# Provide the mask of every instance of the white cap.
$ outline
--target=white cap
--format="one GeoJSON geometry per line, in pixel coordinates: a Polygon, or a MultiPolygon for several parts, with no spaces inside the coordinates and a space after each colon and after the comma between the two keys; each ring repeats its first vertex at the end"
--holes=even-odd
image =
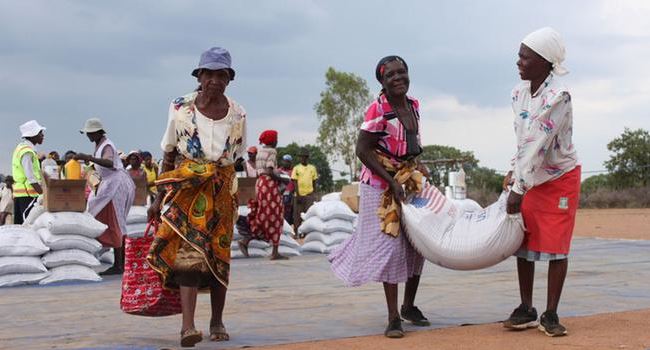
{"type": "Polygon", "coordinates": [[[104,128],[99,118],[90,118],[85,122],[84,127],[79,131],[82,133],[89,133],[96,132],[100,130],[104,130],[104,128]]]}
{"type": "Polygon", "coordinates": [[[22,137],[32,137],[36,136],[42,131],[46,130],[46,128],[40,125],[37,121],[33,120],[31,120],[21,125],[20,125],[19,129],[22,137]]]}

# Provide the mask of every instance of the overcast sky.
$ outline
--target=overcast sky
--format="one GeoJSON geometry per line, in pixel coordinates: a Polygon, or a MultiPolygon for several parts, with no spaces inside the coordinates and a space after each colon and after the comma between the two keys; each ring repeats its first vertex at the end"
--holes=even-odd
{"type": "Polygon", "coordinates": [[[585,170],[601,170],[609,155],[605,144],[622,133],[625,127],[650,129],[650,1],[452,1],[134,1],[0,1],[0,173],[10,172],[11,153],[19,140],[18,125],[33,118],[47,127],[45,142],[38,151],[92,151],[92,145],[77,131],[88,117],[101,117],[111,138],[120,150],[144,149],[160,156],[160,140],[165,127],[169,101],[194,89],[197,83],[190,75],[202,51],[214,45],[230,49],[237,76],[226,92],[246,108],[249,119],[248,138],[254,142],[261,131],[272,127],[280,132],[280,146],[291,142],[314,143],[319,123],[313,109],[324,86],[324,73],[329,66],[365,77],[373,94],[380,90],[373,73],[376,62],[385,55],[398,54],[409,63],[411,82],[410,94],[422,101],[422,133],[424,144],[443,144],[474,152],[482,166],[506,170],[515,147],[508,93],[519,80],[515,63],[520,40],[528,33],[543,26],[552,26],[562,34],[567,46],[566,67],[572,72],[563,78],[574,98],[574,141],[585,170]]]}

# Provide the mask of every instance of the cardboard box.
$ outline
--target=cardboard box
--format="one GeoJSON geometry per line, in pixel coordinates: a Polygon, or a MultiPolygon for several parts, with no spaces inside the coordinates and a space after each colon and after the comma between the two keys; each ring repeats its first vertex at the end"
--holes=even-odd
{"type": "Polygon", "coordinates": [[[147,183],[146,178],[138,177],[140,178],[133,178],[136,187],[135,190],[135,195],[133,205],[136,206],[147,206],[147,198],[148,194],[147,189],[147,183]]]}
{"type": "Polygon", "coordinates": [[[238,184],[238,205],[247,205],[250,199],[255,199],[256,195],[255,194],[255,186],[257,178],[249,177],[237,178],[238,184]]]}
{"type": "Polygon", "coordinates": [[[43,198],[43,204],[46,211],[51,212],[60,212],[64,211],[73,212],[84,212],[86,209],[86,192],[85,194],[86,183],[86,179],[76,180],[71,180],[51,179],[44,175],[43,198]]]}
{"type": "Polygon", "coordinates": [[[343,186],[341,193],[341,200],[345,203],[356,213],[358,213],[359,207],[359,183],[354,183],[349,185],[343,186]]]}

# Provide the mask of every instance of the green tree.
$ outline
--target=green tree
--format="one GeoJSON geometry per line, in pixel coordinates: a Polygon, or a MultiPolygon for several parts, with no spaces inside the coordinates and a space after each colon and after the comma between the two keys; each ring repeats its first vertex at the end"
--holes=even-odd
{"type": "Polygon", "coordinates": [[[617,188],[644,186],[650,185],[650,134],[647,130],[641,129],[632,130],[625,128],[624,132],[617,138],[608,143],[607,148],[609,151],[614,153],[609,160],[604,163],[611,175],[612,185],[617,188]]]}
{"type": "Polygon", "coordinates": [[[585,194],[592,193],[599,189],[603,189],[610,188],[611,184],[610,174],[600,174],[598,175],[591,176],[581,182],[581,192],[585,194]]]}
{"type": "Polygon", "coordinates": [[[299,159],[298,154],[301,148],[305,147],[309,152],[309,163],[314,165],[316,167],[319,177],[316,190],[318,192],[331,192],[334,188],[332,173],[326,155],[317,146],[306,144],[308,145],[301,146],[294,142],[284,147],[277,147],[278,158],[278,162],[280,162],[282,156],[288,154],[292,156],[294,160],[294,165],[299,164],[299,159]]]}
{"type": "Polygon", "coordinates": [[[325,74],[326,80],[326,89],[320,93],[321,100],[314,107],[320,121],[318,143],[324,152],[334,160],[342,160],[349,168],[350,180],[357,179],[360,163],[356,156],[355,151],[360,125],[362,124],[365,110],[372,98],[365,80],[355,74],[338,71],[330,66],[325,74]]]}

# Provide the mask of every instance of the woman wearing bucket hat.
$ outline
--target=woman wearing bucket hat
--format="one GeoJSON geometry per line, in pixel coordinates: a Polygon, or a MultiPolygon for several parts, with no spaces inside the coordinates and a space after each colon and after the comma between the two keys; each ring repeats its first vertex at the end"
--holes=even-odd
{"type": "Polygon", "coordinates": [[[430,323],[414,303],[425,259],[414,249],[403,232],[399,232],[394,236],[382,231],[378,210],[382,205],[384,195],[390,195],[398,204],[405,199],[403,187],[394,178],[388,166],[393,170],[414,164],[416,158],[422,151],[420,144],[420,130],[419,101],[407,95],[410,83],[408,67],[405,61],[399,56],[388,56],[381,59],[376,67],[376,77],[382,88],[380,95],[368,108],[359,135],[356,152],[363,165],[360,182],[360,203],[357,229],[354,235],[331,253],[329,257],[333,272],[348,285],[357,286],[371,281],[383,283],[388,311],[388,324],[383,335],[392,338],[400,338],[404,336],[401,317],[418,326],[426,326],[430,323]],[[398,309],[398,283],[405,283],[405,291],[402,307],[398,309]]]}
{"type": "Polygon", "coordinates": [[[228,340],[229,336],[223,323],[222,317],[230,273],[230,247],[238,208],[236,198],[237,186],[234,163],[246,152],[246,115],[244,109],[236,102],[225,94],[226,88],[235,76],[229,52],[221,47],[213,47],[202,54],[197,68],[191,74],[199,80],[199,88],[194,92],[176,99],[170,105],[168,123],[161,144],[164,154],[162,173],[157,181],[158,195],[149,210],[149,217],[163,220],[147,257],[149,264],[159,273],[166,288],[180,289],[182,309],[181,346],[193,346],[202,340],[202,333],[195,328],[194,319],[198,290],[210,291],[212,316],[209,327],[210,339],[214,341],[228,340]],[[179,165],[174,166],[178,154],[182,159],[179,165]],[[167,204],[167,209],[161,214],[161,206],[167,204]]]}
{"type": "Polygon", "coordinates": [[[572,139],[573,124],[571,97],[567,88],[556,76],[561,76],[569,72],[561,65],[565,58],[565,48],[561,37],[554,29],[546,27],[529,34],[521,41],[517,64],[521,81],[513,90],[511,98],[515,119],[515,131],[518,147],[512,162],[512,169],[504,179],[504,189],[511,185],[507,206],[508,213],[521,212],[527,229],[524,242],[516,254],[521,303],[504,323],[504,327],[514,329],[538,328],[549,336],[561,336],[567,334],[566,328],[560,324],[557,309],[568,267],[568,256],[579,198],[581,169],[572,139]],[[532,299],[535,261],[549,261],[546,311],[537,320],[537,312],[532,305],[532,299]]]}
{"type": "Polygon", "coordinates": [[[126,219],[133,202],[135,194],[135,185],[123,167],[115,146],[111,140],[107,138],[105,129],[100,119],[96,118],[89,118],[80,132],[86,135],[90,141],[95,144],[95,151],[93,155],[78,153],[74,155],[74,159],[94,164],[95,172],[101,180],[89,197],[86,210],[99,221],[105,224],[109,227],[97,240],[106,248],[114,247],[115,257],[115,265],[102,274],[119,274],[123,273],[124,261],[123,236],[126,235],[126,219]]]}

